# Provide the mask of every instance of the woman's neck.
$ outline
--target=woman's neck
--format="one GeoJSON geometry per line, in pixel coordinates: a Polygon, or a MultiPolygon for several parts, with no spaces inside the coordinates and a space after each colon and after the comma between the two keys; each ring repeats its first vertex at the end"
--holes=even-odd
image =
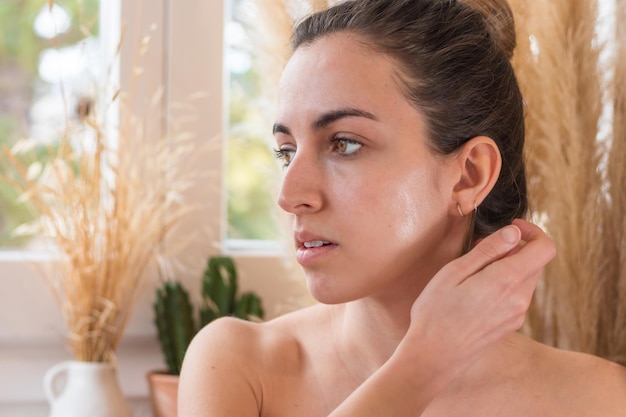
{"type": "Polygon", "coordinates": [[[441,267],[451,259],[458,250],[455,246],[450,246],[449,250],[439,250],[445,254],[438,261],[426,266],[417,274],[407,274],[396,278],[383,290],[364,298],[341,304],[331,306],[332,336],[338,355],[345,357],[341,360],[349,367],[353,367],[360,374],[366,377],[383,365],[392,355],[408,330],[411,318],[411,308],[428,283],[441,267]]]}
{"type": "Polygon", "coordinates": [[[406,333],[410,323],[410,309],[417,296],[395,297],[393,303],[371,298],[363,299],[332,307],[332,337],[338,352],[346,368],[351,368],[351,372],[365,378],[385,363],[391,356],[406,333]]]}

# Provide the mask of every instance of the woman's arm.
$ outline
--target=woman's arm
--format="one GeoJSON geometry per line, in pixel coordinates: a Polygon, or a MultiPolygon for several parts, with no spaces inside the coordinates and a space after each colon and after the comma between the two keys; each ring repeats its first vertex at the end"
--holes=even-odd
{"type": "Polygon", "coordinates": [[[454,379],[475,362],[488,347],[508,334],[520,328],[543,268],[555,255],[555,248],[550,240],[537,226],[517,219],[514,224],[484,239],[469,253],[445,266],[430,282],[412,307],[410,329],[388,362],[375,373],[339,406],[329,417],[344,417],[419,416],[436,396],[454,379]],[[520,237],[524,244],[520,246],[520,237]]]}

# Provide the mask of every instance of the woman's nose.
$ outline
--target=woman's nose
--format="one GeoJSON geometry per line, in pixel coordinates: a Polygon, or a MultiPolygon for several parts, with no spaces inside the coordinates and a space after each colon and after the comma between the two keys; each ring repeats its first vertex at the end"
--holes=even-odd
{"type": "Polygon", "coordinates": [[[323,206],[323,175],[318,163],[315,159],[303,152],[296,154],[291,162],[285,169],[283,178],[278,197],[278,205],[287,212],[298,215],[318,211],[323,206]]]}

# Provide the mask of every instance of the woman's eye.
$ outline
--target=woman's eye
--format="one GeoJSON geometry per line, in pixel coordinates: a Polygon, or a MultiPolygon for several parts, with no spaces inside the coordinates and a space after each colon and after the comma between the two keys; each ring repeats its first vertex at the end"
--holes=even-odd
{"type": "Polygon", "coordinates": [[[359,150],[363,145],[356,141],[348,139],[340,139],[334,139],[334,150],[343,155],[349,155],[353,154],[359,150]]]}
{"type": "Polygon", "coordinates": [[[285,167],[289,166],[295,155],[296,150],[286,149],[274,149],[275,155],[276,158],[283,161],[283,166],[285,167]]]}

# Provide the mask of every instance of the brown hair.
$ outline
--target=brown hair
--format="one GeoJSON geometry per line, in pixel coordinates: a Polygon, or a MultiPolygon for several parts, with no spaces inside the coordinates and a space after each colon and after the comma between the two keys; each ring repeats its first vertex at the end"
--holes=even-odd
{"type": "Polygon", "coordinates": [[[475,214],[474,229],[469,232],[472,239],[481,238],[509,223],[515,218],[525,216],[528,207],[523,156],[524,127],[522,98],[510,60],[515,46],[515,33],[512,14],[506,2],[495,0],[358,0],[348,1],[307,17],[296,26],[291,41],[293,50],[326,35],[341,32],[353,33],[368,46],[391,57],[398,63],[400,86],[408,100],[425,116],[430,147],[437,153],[445,155],[458,151],[463,144],[472,138],[483,135],[492,138],[498,146],[503,160],[501,173],[493,189],[478,208],[475,214]]]}

